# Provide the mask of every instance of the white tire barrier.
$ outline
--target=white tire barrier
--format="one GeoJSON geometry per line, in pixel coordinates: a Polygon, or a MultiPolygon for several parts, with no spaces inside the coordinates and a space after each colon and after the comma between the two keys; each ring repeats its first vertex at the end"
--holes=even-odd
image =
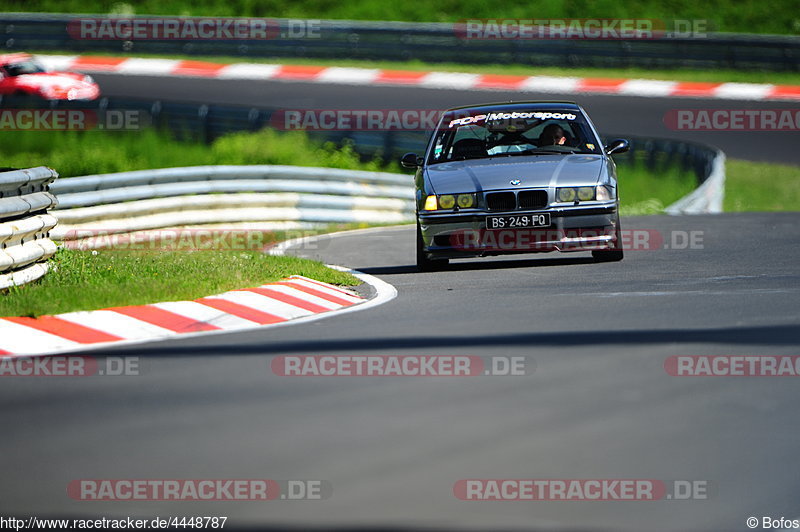
{"type": "Polygon", "coordinates": [[[53,255],[57,249],[49,234],[58,221],[46,211],[58,204],[55,196],[48,190],[49,186],[59,175],[53,170],[45,166],[28,169],[0,172],[0,289],[21,285],[39,279],[49,270],[45,261],[53,255]]]}

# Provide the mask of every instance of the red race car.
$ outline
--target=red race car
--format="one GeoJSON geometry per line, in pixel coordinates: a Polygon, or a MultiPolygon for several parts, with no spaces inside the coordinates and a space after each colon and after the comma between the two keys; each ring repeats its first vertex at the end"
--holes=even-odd
{"type": "Polygon", "coordinates": [[[77,73],[63,72],[49,72],[29,54],[23,53],[0,55],[0,95],[30,95],[49,100],[94,100],[100,95],[99,87],[90,76],[77,73]]]}

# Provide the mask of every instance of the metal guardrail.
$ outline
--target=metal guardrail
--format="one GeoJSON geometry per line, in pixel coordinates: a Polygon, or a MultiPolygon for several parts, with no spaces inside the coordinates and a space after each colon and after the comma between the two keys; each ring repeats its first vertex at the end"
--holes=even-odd
{"type": "MultiPolygon", "coordinates": [[[[264,180],[292,180],[296,182],[350,182],[353,178],[353,171],[328,167],[323,174],[318,168],[276,165],[251,165],[247,166],[229,165],[216,165],[134,171],[100,175],[76,177],[60,181],[52,186],[52,190],[59,194],[71,194],[144,185],[153,185],[210,181],[226,181],[247,179],[264,180]]],[[[362,172],[358,173],[358,182],[362,184],[377,185],[406,185],[408,180],[397,174],[378,172],[362,172]]],[[[73,206],[66,203],[66,197],[62,197],[60,207],[73,206]]]]}
{"type": "Polygon", "coordinates": [[[46,260],[56,252],[56,246],[49,237],[49,232],[57,224],[57,219],[51,215],[47,214],[47,210],[58,204],[55,196],[48,191],[48,185],[59,176],[54,170],[46,167],[37,167],[29,169],[0,172],[0,289],[24,284],[42,277],[48,270],[46,260]]]}
{"type": "Polygon", "coordinates": [[[68,241],[97,239],[98,235],[122,234],[181,226],[217,224],[260,223],[259,228],[286,228],[329,223],[399,223],[413,219],[414,209],[412,179],[407,175],[322,168],[256,165],[252,166],[207,166],[161,169],[79,177],[61,180],[52,189],[59,199],[59,208],[52,213],[59,219],[59,227],[52,234],[54,239],[68,241]]]}
{"type": "Polygon", "coordinates": [[[247,57],[278,57],[392,60],[418,60],[433,62],[481,63],[576,67],[709,68],[754,69],[781,71],[800,71],[800,39],[790,36],[710,33],[706,35],[682,38],[622,39],[464,39],[464,33],[453,24],[431,23],[371,22],[322,20],[312,35],[292,38],[291,20],[274,18],[273,38],[247,39],[138,40],[134,39],[99,40],[80,39],[67,29],[70,22],[99,15],[53,15],[22,13],[2,13],[0,17],[0,27],[7,50],[56,50],[86,53],[96,52],[219,55],[247,57]]]}

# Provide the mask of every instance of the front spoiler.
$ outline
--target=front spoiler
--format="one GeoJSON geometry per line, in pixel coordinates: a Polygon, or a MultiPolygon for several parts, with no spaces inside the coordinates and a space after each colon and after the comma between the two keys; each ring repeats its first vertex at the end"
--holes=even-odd
{"type": "Polygon", "coordinates": [[[583,207],[555,208],[526,211],[434,214],[422,213],[418,214],[424,250],[430,258],[463,258],[480,256],[558,251],[565,252],[614,249],[617,245],[618,216],[616,203],[583,207]],[[552,224],[546,228],[487,230],[485,224],[486,215],[522,215],[549,212],[552,224]]]}

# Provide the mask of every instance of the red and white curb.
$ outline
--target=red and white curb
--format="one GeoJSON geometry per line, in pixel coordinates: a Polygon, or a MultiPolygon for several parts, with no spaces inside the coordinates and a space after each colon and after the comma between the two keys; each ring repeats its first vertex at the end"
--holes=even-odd
{"type": "Polygon", "coordinates": [[[281,281],[252,288],[232,291],[191,301],[176,301],[137,306],[117,307],[93,311],[72,312],[53,316],[0,318],[0,356],[51,354],[101,348],[119,344],[141,343],[193,335],[218,333],[305,322],[346,311],[365,309],[395,297],[382,286],[383,282],[359,272],[351,272],[375,288],[379,296],[367,301],[355,292],[300,276],[293,276],[281,281]]]}
{"type": "Polygon", "coordinates": [[[498,90],[528,92],[548,92],[566,94],[606,94],[647,97],[684,97],[741,100],[800,100],[800,86],[747,83],[684,82],[655,80],[502,75],[416,71],[294,65],[243,63],[228,64],[187,60],[86,56],[38,55],[39,59],[50,69],[86,72],[106,72],[129,75],[187,77],[251,80],[278,80],[338,84],[386,86],[410,86],[422,88],[460,90],[498,90]]]}

